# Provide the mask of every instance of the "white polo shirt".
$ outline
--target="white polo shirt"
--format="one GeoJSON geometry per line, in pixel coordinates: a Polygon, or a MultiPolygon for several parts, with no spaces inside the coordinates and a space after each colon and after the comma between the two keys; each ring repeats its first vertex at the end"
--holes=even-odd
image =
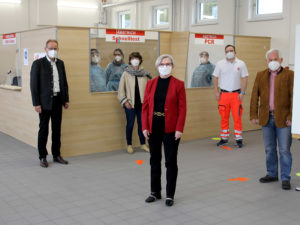
{"type": "Polygon", "coordinates": [[[219,61],[216,65],[214,72],[213,71],[213,76],[218,78],[218,82],[220,89],[226,90],[229,91],[233,91],[239,89],[241,89],[241,83],[240,79],[248,76],[248,71],[245,63],[237,58],[235,58],[235,59],[232,63],[228,61],[225,59],[219,61]]]}

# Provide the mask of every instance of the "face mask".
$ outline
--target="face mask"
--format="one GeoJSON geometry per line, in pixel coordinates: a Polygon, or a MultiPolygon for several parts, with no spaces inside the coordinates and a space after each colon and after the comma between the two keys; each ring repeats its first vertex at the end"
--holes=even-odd
{"type": "Polygon", "coordinates": [[[172,70],[172,66],[159,66],[158,69],[160,75],[165,76],[169,75],[170,74],[172,70]]]}
{"type": "Polygon", "coordinates": [[[229,59],[233,59],[235,56],[234,52],[229,52],[227,53],[226,54],[226,58],[229,59]]]}
{"type": "Polygon", "coordinates": [[[275,71],[281,66],[279,62],[277,61],[273,61],[269,62],[268,66],[271,71],[275,71]]]}
{"type": "Polygon", "coordinates": [[[206,58],[202,57],[200,57],[200,64],[203,64],[207,62],[206,58]]]}
{"type": "Polygon", "coordinates": [[[132,66],[136,67],[139,66],[140,62],[138,59],[134,59],[130,61],[132,66]]]}
{"type": "Polygon", "coordinates": [[[48,56],[51,58],[57,58],[57,51],[55,50],[48,50],[48,56]]]}
{"type": "Polygon", "coordinates": [[[95,56],[93,57],[92,58],[92,62],[95,63],[99,63],[100,59],[99,57],[95,56]]]}
{"type": "Polygon", "coordinates": [[[115,60],[118,62],[120,62],[122,59],[122,57],[120,56],[115,56],[115,60]]]}

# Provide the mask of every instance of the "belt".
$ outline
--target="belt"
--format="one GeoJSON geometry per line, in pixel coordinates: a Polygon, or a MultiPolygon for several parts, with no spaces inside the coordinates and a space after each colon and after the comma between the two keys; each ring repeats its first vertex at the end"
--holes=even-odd
{"type": "Polygon", "coordinates": [[[161,117],[164,117],[165,115],[165,113],[161,112],[154,112],[153,115],[161,117]]]}
{"type": "Polygon", "coordinates": [[[274,111],[269,111],[269,114],[273,116],[274,116],[274,111]]]}
{"type": "Polygon", "coordinates": [[[53,96],[58,96],[59,92],[53,92],[53,96]]]}
{"type": "Polygon", "coordinates": [[[236,92],[240,93],[241,90],[239,89],[231,91],[226,91],[228,90],[221,89],[221,92],[225,92],[230,93],[236,92]]]}

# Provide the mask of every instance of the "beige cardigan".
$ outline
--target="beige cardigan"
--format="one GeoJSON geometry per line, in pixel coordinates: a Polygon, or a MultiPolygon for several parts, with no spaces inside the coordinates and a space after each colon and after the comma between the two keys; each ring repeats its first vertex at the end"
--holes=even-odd
{"type": "MultiPolygon", "coordinates": [[[[118,98],[122,106],[123,106],[126,101],[128,101],[134,109],[135,97],[135,76],[130,74],[126,71],[124,71],[121,77],[118,90],[118,98]]],[[[141,103],[143,103],[144,95],[146,84],[149,79],[149,77],[145,76],[141,77],[137,77],[138,81],[139,91],[140,95],[141,103]]]]}

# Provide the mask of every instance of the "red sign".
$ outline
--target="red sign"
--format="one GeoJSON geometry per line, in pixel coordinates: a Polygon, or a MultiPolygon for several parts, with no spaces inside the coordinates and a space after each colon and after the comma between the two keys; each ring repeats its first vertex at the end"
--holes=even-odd
{"type": "Polygon", "coordinates": [[[223,45],[224,43],[224,35],[205,34],[195,34],[195,43],[197,44],[214,45],[223,45]]]}
{"type": "Polygon", "coordinates": [[[16,43],[16,33],[13,33],[9,34],[3,34],[2,37],[2,41],[3,45],[17,44],[16,43]]]}
{"type": "Polygon", "coordinates": [[[106,41],[110,42],[114,42],[118,43],[123,42],[145,42],[145,31],[129,30],[110,29],[106,29],[106,41]]]}

